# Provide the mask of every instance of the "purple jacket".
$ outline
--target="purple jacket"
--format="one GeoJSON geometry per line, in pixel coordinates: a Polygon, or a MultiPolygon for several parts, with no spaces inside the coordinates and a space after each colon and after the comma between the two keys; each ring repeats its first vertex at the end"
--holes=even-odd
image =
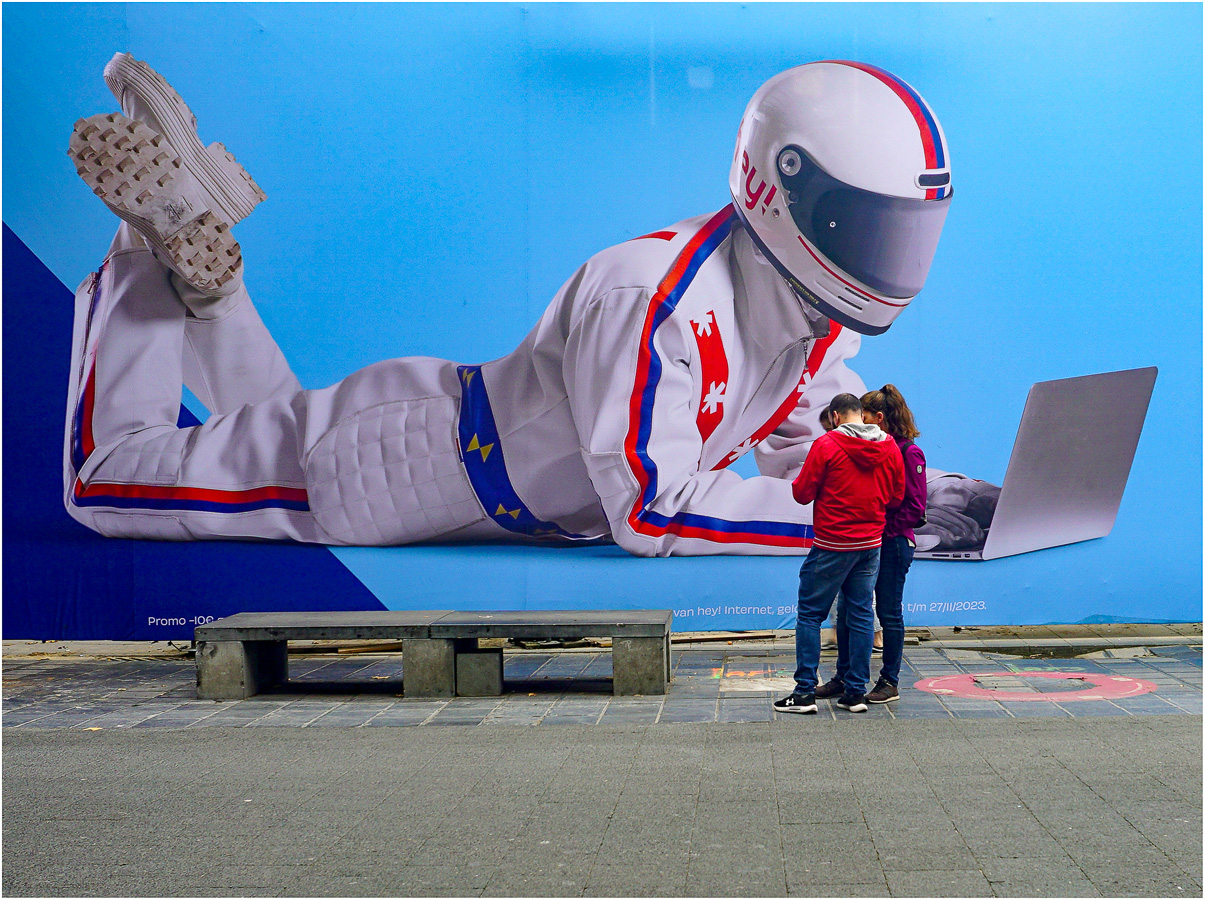
{"type": "Polygon", "coordinates": [[[904,498],[898,506],[888,508],[884,533],[884,539],[902,535],[915,545],[914,529],[925,513],[927,496],[926,477],[926,461],[923,452],[914,443],[905,447],[906,440],[896,437],[894,439],[901,452],[904,464],[905,486],[904,498]]]}

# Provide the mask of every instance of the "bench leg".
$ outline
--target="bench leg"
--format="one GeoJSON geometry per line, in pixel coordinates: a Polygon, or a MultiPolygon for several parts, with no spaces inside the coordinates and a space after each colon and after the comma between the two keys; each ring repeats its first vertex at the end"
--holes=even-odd
{"type": "Polygon", "coordinates": [[[613,685],[613,695],[663,694],[667,692],[670,675],[668,638],[662,637],[636,638],[626,637],[617,637],[612,639],[613,685]]]}
{"type": "Polygon", "coordinates": [[[404,639],[403,644],[403,697],[454,697],[456,689],[456,641],[439,639],[404,639]]]}
{"type": "Polygon", "coordinates": [[[223,700],[244,699],[287,681],[287,641],[198,641],[195,656],[197,671],[197,694],[199,699],[223,700]]]}
{"type": "Polygon", "coordinates": [[[503,652],[500,648],[494,649],[480,649],[475,647],[470,649],[458,649],[456,653],[456,696],[475,696],[480,697],[501,695],[503,688],[503,652]]]}

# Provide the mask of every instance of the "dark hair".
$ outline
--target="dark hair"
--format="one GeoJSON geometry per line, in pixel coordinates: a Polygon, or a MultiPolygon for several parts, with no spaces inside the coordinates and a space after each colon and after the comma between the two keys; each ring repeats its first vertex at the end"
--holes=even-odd
{"type": "Polygon", "coordinates": [[[880,390],[867,392],[861,399],[863,409],[873,413],[882,413],[884,417],[884,430],[893,436],[905,439],[912,439],[920,435],[911,412],[898,388],[891,384],[886,384],[880,390]]]}
{"type": "Polygon", "coordinates": [[[832,411],[831,406],[826,406],[820,413],[820,422],[823,429],[826,432],[833,429],[831,418],[832,411]]]}
{"type": "Polygon", "coordinates": [[[834,396],[830,402],[829,407],[830,411],[840,416],[845,414],[862,411],[862,402],[855,395],[848,393],[844,393],[834,396]]]}

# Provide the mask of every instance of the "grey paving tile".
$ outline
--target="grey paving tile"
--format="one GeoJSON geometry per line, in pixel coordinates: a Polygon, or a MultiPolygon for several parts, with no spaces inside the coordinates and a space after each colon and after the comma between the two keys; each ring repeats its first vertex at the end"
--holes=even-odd
{"type": "Polygon", "coordinates": [[[917,871],[889,872],[887,876],[888,886],[893,896],[958,897],[992,897],[996,896],[990,884],[980,871],[972,870],[927,870],[917,871]]]}
{"type": "Polygon", "coordinates": [[[957,718],[1012,718],[1011,705],[1029,705],[1027,704],[1004,704],[993,701],[982,702],[974,701],[966,701],[955,698],[949,698],[944,701],[951,714],[957,718]]]}
{"type": "Polygon", "coordinates": [[[622,705],[612,702],[603,713],[599,721],[603,723],[612,724],[624,723],[629,724],[654,724],[660,715],[662,708],[661,702],[649,703],[643,703],[635,705],[622,705]]]}
{"type": "Polygon", "coordinates": [[[588,857],[571,862],[559,862],[546,867],[534,867],[525,865],[521,871],[498,870],[484,888],[484,895],[494,897],[570,897],[583,896],[593,859],[588,857]]]}
{"type": "Polygon", "coordinates": [[[422,724],[426,726],[473,726],[480,725],[488,716],[490,712],[483,710],[470,711],[450,710],[442,710],[425,720],[422,724]]]}
{"type": "Polygon", "coordinates": [[[596,725],[600,717],[597,715],[581,716],[583,715],[562,715],[550,714],[540,719],[538,724],[542,726],[580,726],[582,727],[596,725]]]}
{"type": "Polygon", "coordinates": [[[1007,708],[1009,713],[1015,718],[1053,718],[1068,717],[1072,715],[1070,711],[1057,703],[1048,701],[1036,701],[1034,702],[1010,702],[1007,708]]]}
{"type": "Polygon", "coordinates": [[[717,700],[687,700],[667,699],[661,711],[658,721],[664,723],[714,722],[717,714],[717,700]]]}
{"type": "Polygon", "coordinates": [[[79,723],[72,727],[77,729],[108,728],[119,728],[130,727],[157,715],[158,711],[152,708],[145,708],[135,707],[130,709],[110,713],[88,720],[79,723]]]}
{"type": "Polygon", "coordinates": [[[788,881],[790,887],[810,883],[884,883],[884,867],[871,847],[868,833],[865,828],[851,825],[812,827],[806,835],[797,836],[794,829],[784,835],[783,859],[792,861],[788,868],[788,881]],[[861,852],[850,853],[850,848],[862,848],[861,852]]]}
{"type": "Polygon", "coordinates": [[[1060,882],[1038,882],[1026,881],[990,882],[994,896],[1005,898],[1049,897],[1054,898],[1077,897],[1095,897],[1102,896],[1095,886],[1085,878],[1070,878],[1060,882]]]}
{"type": "Polygon", "coordinates": [[[902,703],[893,705],[891,712],[894,718],[905,719],[950,719],[952,715],[949,709],[940,704],[922,706],[902,703]]]}
{"type": "MultiPolygon", "coordinates": [[[[30,717],[22,726],[26,728],[69,728],[82,725],[92,720],[113,713],[112,707],[86,706],[74,706],[67,708],[53,711],[50,715],[30,717]]],[[[157,713],[165,711],[168,707],[158,707],[153,711],[157,713]]]]}
{"type": "Polygon", "coordinates": [[[686,884],[686,892],[689,897],[718,897],[725,896],[748,897],[765,897],[782,896],[787,890],[785,873],[780,861],[777,866],[767,866],[763,868],[748,868],[728,867],[718,871],[700,871],[692,865],[686,884]]]}
{"type": "MultiPolygon", "coordinates": [[[[183,728],[194,726],[205,721],[213,712],[191,711],[193,712],[170,712],[154,716],[143,720],[132,725],[133,728],[183,728]]],[[[89,722],[84,725],[94,727],[99,723],[89,722]]]]}
{"type": "Polygon", "coordinates": [[[347,703],[321,714],[308,723],[307,727],[352,727],[363,726],[378,715],[387,711],[391,704],[386,703],[378,704],[369,704],[347,703]]]}
{"type": "Polygon", "coordinates": [[[1090,882],[1105,896],[1151,896],[1158,897],[1201,896],[1201,883],[1173,866],[1156,864],[1136,865],[1128,861],[1123,865],[1082,865],[1083,872],[1090,882]]]}
{"type": "Polygon", "coordinates": [[[894,896],[886,884],[867,884],[859,883],[829,884],[809,882],[789,884],[787,896],[800,897],[833,898],[860,897],[889,897],[894,896]]]}
{"type": "Polygon", "coordinates": [[[990,882],[1019,883],[1045,885],[1048,889],[1059,888],[1063,890],[1062,896],[1079,896],[1078,890],[1092,886],[1077,864],[1065,854],[1046,858],[1037,858],[1013,855],[1005,856],[979,855],[978,862],[982,873],[990,882]]]}
{"type": "Polygon", "coordinates": [[[213,715],[205,718],[191,727],[197,728],[210,727],[243,727],[275,711],[276,705],[256,704],[252,705],[244,703],[219,710],[213,715]]]}
{"type": "Polygon", "coordinates": [[[690,896],[686,891],[687,868],[681,863],[658,866],[631,864],[628,860],[600,858],[591,869],[588,882],[582,895],[589,897],[681,897],[690,896]]]}
{"type": "Polygon", "coordinates": [[[1123,717],[1131,715],[1129,711],[1110,701],[1062,701],[1061,705],[1070,712],[1073,716],[1081,718],[1100,717],[1123,717]]]}

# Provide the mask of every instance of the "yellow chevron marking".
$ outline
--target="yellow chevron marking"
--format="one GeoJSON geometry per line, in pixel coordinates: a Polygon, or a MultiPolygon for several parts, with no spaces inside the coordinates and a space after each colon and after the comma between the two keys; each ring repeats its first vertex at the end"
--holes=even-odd
{"type": "Polygon", "coordinates": [[[483,463],[487,458],[494,444],[490,443],[485,445],[481,445],[475,433],[466,450],[471,451],[476,450],[482,454],[483,463]]]}
{"type": "Polygon", "coordinates": [[[470,384],[473,377],[476,373],[476,370],[471,369],[467,369],[461,373],[462,380],[463,380],[466,386],[470,384]]]}
{"type": "Polygon", "coordinates": [[[508,515],[517,520],[521,510],[521,508],[517,508],[513,510],[506,509],[504,505],[500,503],[494,515],[497,516],[508,515]]]}

